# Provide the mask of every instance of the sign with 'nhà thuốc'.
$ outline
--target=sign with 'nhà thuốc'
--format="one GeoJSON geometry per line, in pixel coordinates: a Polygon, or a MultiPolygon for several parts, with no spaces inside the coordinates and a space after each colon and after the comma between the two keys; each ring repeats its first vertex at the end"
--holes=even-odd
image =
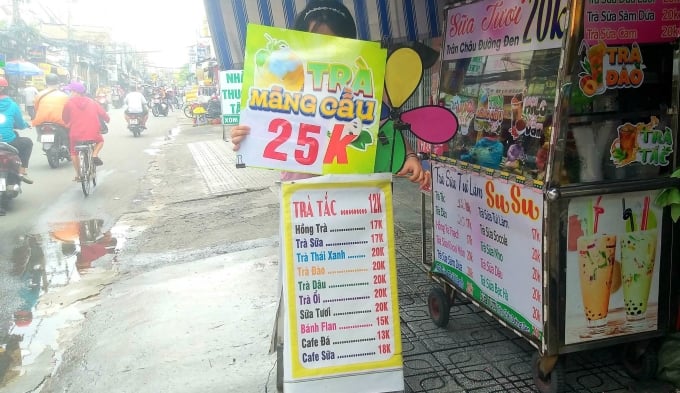
{"type": "Polygon", "coordinates": [[[234,125],[239,124],[242,81],[243,71],[241,70],[228,70],[226,71],[220,71],[219,79],[222,113],[222,125],[234,125]]]}

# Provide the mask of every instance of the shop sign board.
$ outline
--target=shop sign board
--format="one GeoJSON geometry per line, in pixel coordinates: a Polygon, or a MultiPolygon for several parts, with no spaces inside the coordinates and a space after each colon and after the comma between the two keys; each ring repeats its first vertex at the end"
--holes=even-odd
{"type": "Polygon", "coordinates": [[[570,201],[568,209],[568,226],[566,266],[565,343],[570,344],[658,330],[659,277],[662,234],[661,226],[663,211],[653,203],[657,190],[650,190],[635,193],[613,194],[575,198],[570,201]]]}
{"type": "Polygon", "coordinates": [[[504,1],[500,0],[487,0],[450,8],[447,12],[447,22],[442,57],[444,61],[483,56],[557,48],[561,47],[567,24],[567,0],[504,1]]]}
{"type": "Polygon", "coordinates": [[[241,123],[250,126],[252,132],[240,145],[239,154],[242,162],[248,166],[317,174],[340,173],[372,173],[374,169],[384,82],[386,51],[376,42],[369,42],[249,24],[246,41],[241,108],[241,123]]]}
{"type": "Polygon", "coordinates": [[[286,392],[308,392],[312,391],[351,392],[403,391],[402,357],[392,210],[391,174],[368,175],[335,175],[318,177],[294,182],[284,182],[282,186],[283,276],[283,282],[286,313],[284,332],[284,383],[286,392]]]}
{"type": "Polygon", "coordinates": [[[222,125],[234,125],[239,124],[239,119],[241,100],[241,95],[243,71],[241,70],[228,70],[219,72],[219,80],[222,114],[222,125]]]}
{"type": "Polygon", "coordinates": [[[433,161],[432,176],[434,224],[434,263],[432,271],[446,277],[451,283],[490,310],[511,326],[527,335],[541,339],[543,332],[543,293],[542,234],[543,202],[541,190],[511,181],[491,177],[478,171],[463,169],[459,166],[433,161]]]}
{"type": "Polygon", "coordinates": [[[660,0],[585,0],[584,11],[584,39],[590,45],[595,45],[601,42],[608,45],[620,44],[673,42],[680,37],[680,1],[660,0]]]}

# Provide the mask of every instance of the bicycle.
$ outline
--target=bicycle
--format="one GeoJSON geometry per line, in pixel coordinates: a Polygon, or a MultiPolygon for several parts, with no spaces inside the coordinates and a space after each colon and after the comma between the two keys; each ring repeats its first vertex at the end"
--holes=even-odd
{"type": "Polygon", "coordinates": [[[194,118],[194,114],[193,112],[196,108],[201,106],[200,104],[196,103],[187,103],[183,108],[183,112],[186,117],[189,118],[194,118]]]}
{"type": "Polygon", "coordinates": [[[75,147],[79,161],[80,173],[79,173],[82,190],[86,197],[91,193],[92,187],[96,186],[96,166],[93,161],[93,149],[97,142],[91,141],[81,141],[75,147]]]}

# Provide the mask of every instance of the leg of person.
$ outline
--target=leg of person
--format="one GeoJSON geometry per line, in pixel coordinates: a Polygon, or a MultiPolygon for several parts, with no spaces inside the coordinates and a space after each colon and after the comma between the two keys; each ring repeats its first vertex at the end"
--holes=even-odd
{"type": "Polygon", "coordinates": [[[75,176],[74,181],[80,182],[80,166],[77,153],[75,150],[75,145],[76,147],[77,142],[71,138],[70,147],[71,160],[75,171],[75,176]]]}
{"type": "Polygon", "coordinates": [[[13,146],[18,150],[20,159],[22,164],[20,168],[20,174],[22,177],[22,181],[28,184],[33,184],[33,182],[26,174],[30,158],[32,152],[33,142],[30,138],[20,136],[20,137],[15,138],[12,142],[8,143],[13,146]]]}
{"type": "Polygon", "coordinates": [[[33,106],[27,106],[26,108],[31,120],[33,120],[35,117],[35,107],[33,106]]]}
{"type": "Polygon", "coordinates": [[[100,141],[94,146],[93,153],[93,163],[98,166],[103,165],[103,161],[98,157],[99,153],[103,147],[104,142],[100,141]]]}

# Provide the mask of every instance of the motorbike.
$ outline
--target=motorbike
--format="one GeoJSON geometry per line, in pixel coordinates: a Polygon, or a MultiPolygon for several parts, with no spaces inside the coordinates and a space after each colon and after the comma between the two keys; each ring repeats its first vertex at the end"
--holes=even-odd
{"type": "Polygon", "coordinates": [[[143,114],[137,114],[133,113],[128,115],[128,129],[133,133],[134,137],[139,137],[144,129],[142,122],[143,114]]]}
{"type": "Polygon", "coordinates": [[[42,143],[42,148],[47,158],[48,163],[51,168],[58,168],[62,160],[70,161],[68,129],[59,124],[46,122],[36,126],[38,141],[42,143]]]}
{"type": "Polygon", "coordinates": [[[111,102],[114,108],[118,109],[122,107],[123,105],[123,98],[121,94],[117,91],[114,90],[111,95],[111,102]]]}
{"type": "Polygon", "coordinates": [[[168,116],[168,110],[169,112],[168,104],[164,101],[166,100],[161,99],[160,95],[154,95],[151,107],[152,113],[155,117],[162,116],[168,116]]]}
{"type": "Polygon", "coordinates": [[[96,96],[96,101],[102,106],[104,110],[108,112],[109,108],[108,100],[106,95],[104,94],[100,94],[96,96]]]}
{"type": "Polygon", "coordinates": [[[217,96],[214,94],[205,106],[207,112],[206,117],[209,119],[214,119],[221,118],[222,114],[221,102],[217,96]]]}
{"type": "Polygon", "coordinates": [[[21,192],[21,178],[20,173],[21,161],[19,157],[19,153],[17,149],[5,142],[0,142],[0,216],[4,216],[9,205],[10,200],[16,198],[21,192]]]}

